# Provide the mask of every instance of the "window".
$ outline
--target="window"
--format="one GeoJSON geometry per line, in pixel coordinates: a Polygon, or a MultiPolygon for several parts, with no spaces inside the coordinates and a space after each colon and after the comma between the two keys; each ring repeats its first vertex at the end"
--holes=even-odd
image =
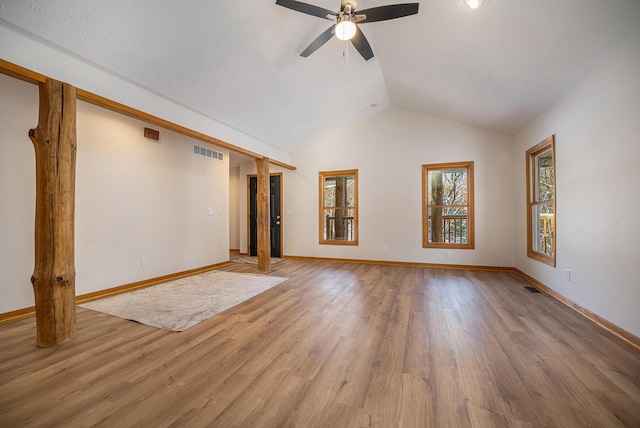
{"type": "Polygon", "coordinates": [[[358,245],[358,170],[319,172],[320,196],[320,223],[319,227],[320,235],[320,244],[358,245]]]}
{"type": "Polygon", "coordinates": [[[555,250],[556,225],[555,218],[555,159],[554,136],[551,136],[526,152],[527,196],[527,253],[529,257],[540,261],[555,267],[556,263],[555,250]]]}
{"type": "Polygon", "coordinates": [[[473,174],[474,162],[451,163],[423,165],[423,248],[441,248],[474,249],[474,229],[473,174]]]}

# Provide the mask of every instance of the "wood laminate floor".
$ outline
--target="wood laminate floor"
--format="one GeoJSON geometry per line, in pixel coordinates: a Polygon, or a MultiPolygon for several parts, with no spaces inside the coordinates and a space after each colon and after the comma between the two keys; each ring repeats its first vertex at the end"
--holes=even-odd
{"type": "MultiPolygon", "coordinates": [[[[35,319],[31,317],[0,324],[0,427],[205,427],[471,427],[640,427],[640,351],[615,338],[546,295],[527,292],[524,281],[509,272],[470,271],[288,260],[274,265],[271,274],[291,279],[248,301],[178,334],[78,308],[78,336],[72,343],[48,350],[35,347],[35,319]]],[[[232,264],[221,270],[257,273],[255,265],[232,264]]]]}

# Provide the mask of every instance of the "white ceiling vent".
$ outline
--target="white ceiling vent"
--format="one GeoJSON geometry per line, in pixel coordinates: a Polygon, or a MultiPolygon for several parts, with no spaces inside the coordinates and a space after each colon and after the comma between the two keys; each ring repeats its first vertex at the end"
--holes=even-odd
{"type": "Polygon", "coordinates": [[[214,150],[199,146],[195,144],[193,146],[193,153],[197,155],[206,157],[217,160],[222,161],[224,160],[224,154],[220,152],[218,152],[214,150]]]}

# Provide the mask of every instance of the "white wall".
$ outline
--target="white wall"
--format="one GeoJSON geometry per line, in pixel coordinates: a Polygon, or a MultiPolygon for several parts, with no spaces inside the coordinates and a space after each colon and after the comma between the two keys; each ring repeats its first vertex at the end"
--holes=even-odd
{"type": "Polygon", "coordinates": [[[640,337],[640,278],[638,271],[640,254],[640,35],[636,35],[624,46],[614,53],[578,85],[515,136],[516,230],[516,267],[587,309],[640,337]],[[526,253],[526,236],[525,151],[552,134],[556,134],[557,222],[557,268],[527,258],[526,253]],[[565,269],[572,269],[571,282],[565,280],[565,269]]]}
{"type": "MultiPolygon", "coordinates": [[[[192,154],[192,144],[197,141],[160,128],[160,141],[145,139],[142,132],[146,124],[80,101],[78,108],[78,136],[76,226],[77,295],[110,287],[208,265],[228,260],[229,226],[229,176],[228,161],[221,162],[192,154]],[[148,267],[141,268],[141,257],[147,257],[148,267]]],[[[215,148],[224,153],[227,160],[228,154],[225,149],[215,148]]],[[[200,146],[210,146],[198,141],[200,146]]]]}
{"type": "Polygon", "coordinates": [[[244,254],[248,254],[249,247],[248,240],[248,190],[248,175],[257,173],[256,161],[248,161],[239,164],[239,182],[240,184],[238,188],[239,194],[239,227],[240,231],[239,236],[239,245],[240,253],[244,254]]]}
{"type": "Polygon", "coordinates": [[[235,166],[229,168],[229,195],[230,199],[229,204],[229,249],[240,249],[240,189],[242,188],[240,182],[240,166],[235,166]]]}
{"type": "MultiPolygon", "coordinates": [[[[150,278],[217,263],[228,260],[229,230],[229,163],[192,155],[192,139],[161,129],[158,142],[143,137],[144,123],[79,101],[77,115],[78,139],[76,189],[76,291],[78,295],[150,278]],[[148,257],[148,267],[141,267],[141,257],[148,257]],[[214,215],[209,215],[209,208],[213,208],[214,215]]],[[[0,74],[0,179],[0,259],[2,275],[0,279],[0,313],[34,305],[30,279],[33,268],[33,226],[35,203],[35,168],[33,148],[27,134],[28,130],[37,125],[38,91],[36,87],[0,74]]],[[[226,149],[215,148],[228,156],[226,149]]]]}
{"type": "Polygon", "coordinates": [[[28,129],[37,127],[38,117],[38,87],[0,74],[0,313],[34,305],[33,294],[30,278],[33,272],[34,256],[35,171],[35,158],[33,146],[28,136],[28,129]]]}
{"type": "MultiPolygon", "coordinates": [[[[297,171],[286,171],[283,176],[284,204],[283,228],[284,240],[283,247],[285,255],[358,259],[503,266],[513,266],[513,151],[511,137],[450,121],[395,108],[390,108],[332,138],[310,142],[307,149],[296,154],[297,171]],[[473,160],[475,164],[475,198],[476,250],[453,250],[453,261],[446,258],[447,250],[422,248],[421,206],[422,202],[421,169],[422,164],[473,160]],[[359,247],[318,245],[318,171],[359,169],[359,247]],[[383,253],[383,246],[389,246],[389,254],[383,253]]],[[[246,180],[246,174],[255,172],[255,165],[241,164],[241,180],[246,180]]],[[[246,248],[246,224],[241,235],[241,248],[246,248]]],[[[241,209],[241,215],[246,216],[246,201],[241,209]]]]}

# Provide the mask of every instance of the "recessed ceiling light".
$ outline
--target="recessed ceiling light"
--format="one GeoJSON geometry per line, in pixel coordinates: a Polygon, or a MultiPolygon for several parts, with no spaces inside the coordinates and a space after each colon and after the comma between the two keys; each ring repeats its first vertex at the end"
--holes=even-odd
{"type": "Polygon", "coordinates": [[[484,1],[485,0],[463,0],[464,4],[468,7],[475,10],[476,9],[480,8],[483,5],[484,1]]]}

